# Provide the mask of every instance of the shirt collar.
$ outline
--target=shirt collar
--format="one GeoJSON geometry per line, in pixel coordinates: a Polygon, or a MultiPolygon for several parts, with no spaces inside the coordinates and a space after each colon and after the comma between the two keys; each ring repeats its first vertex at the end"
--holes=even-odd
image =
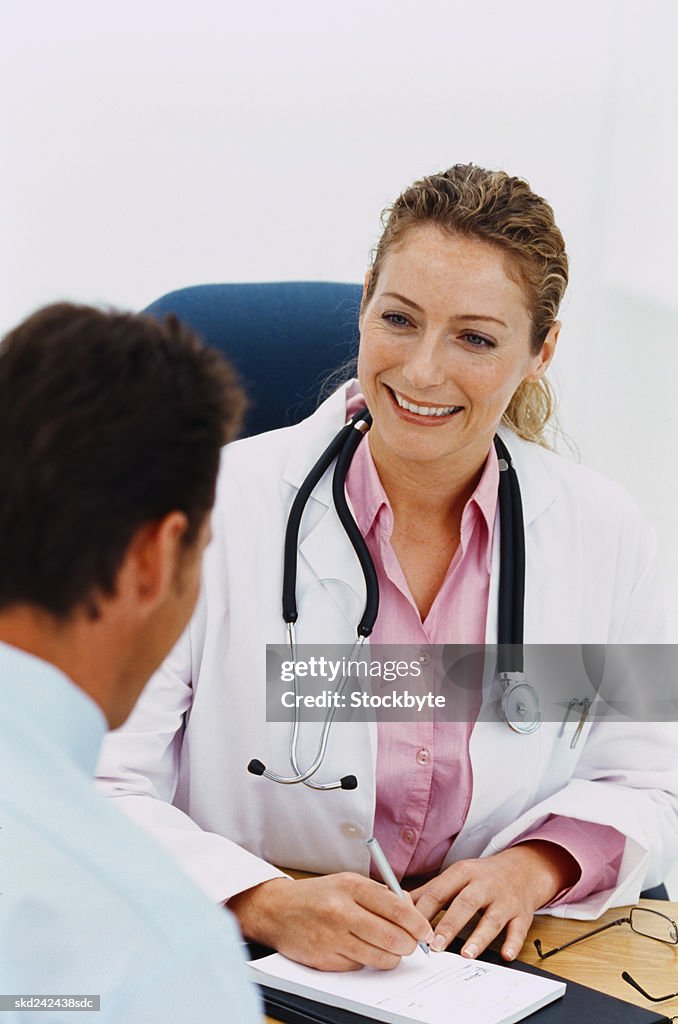
{"type": "Polygon", "coordinates": [[[492,537],[498,502],[499,476],[499,465],[495,447],[493,443],[490,448],[480,480],[464,511],[464,515],[462,519],[462,535],[464,528],[464,519],[471,504],[473,502],[480,512],[485,522],[487,529],[486,565],[489,573],[491,569],[492,557],[492,537]]]}
{"type": "Polygon", "coordinates": [[[355,518],[362,535],[366,537],[372,528],[375,520],[383,508],[384,518],[383,525],[388,537],[392,533],[393,523],[393,515],[389,500],[385,492],[372,457],[367,437],[365,437],[358,447],[352,460],[347,476],[346,487],[350,497],[359,496],[359,502],[353,501],[352,505],[355,518]]]}
{"type": "Polygon", "coordinates": [[[0,698],[4,709],[18,713],[21,719],[50,740],[78,767],[89,777],[93,777],[102,741],[108,725],[101,708],[67,676],[52,664],[13,646],[0,642],[0,698]]]}

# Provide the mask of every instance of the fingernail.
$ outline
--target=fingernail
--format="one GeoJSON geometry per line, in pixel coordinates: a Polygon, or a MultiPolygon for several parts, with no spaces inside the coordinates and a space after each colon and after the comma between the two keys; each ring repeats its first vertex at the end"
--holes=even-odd
{"type": "Polygon", "coordinates": [[[432,928],[431,928],[428,933],[424,940],[427,944],[431,945],[434,939],[435,935],[435,934],[432,928]]]}
{"type": "Polygon", "coordinates": [[[434,936],[434,938],[430,945],[431,950],[436,952],[440,952],[444,950],[447,944],[445,936],[439,934],[434,936]]]}
{"type": "Polygon", "coordinates": [[[504,957],[508,960],[514,960],[516,956],[516,951],[512,948],[507,948],[504,952],[504,957]]]}
{"type": "Polygon", "coordinates": [[[474,958],[477,954],[478,950],[476,944],[468,944],[462,949],[461,954],[463,956],[470,959],[474,958]]]}

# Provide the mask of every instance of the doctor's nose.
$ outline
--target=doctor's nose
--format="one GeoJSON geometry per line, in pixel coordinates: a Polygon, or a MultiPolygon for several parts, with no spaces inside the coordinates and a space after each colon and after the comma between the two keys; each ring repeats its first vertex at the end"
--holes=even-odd
{"type": "Polygon", "coordinates": [[[445,379],[445,368],[444,347],[440,340],[434,337],[425,337],[418,341],[402,368],[403,377],[417,390],[423,390],[430,387],[442,384],[445,379]]]}

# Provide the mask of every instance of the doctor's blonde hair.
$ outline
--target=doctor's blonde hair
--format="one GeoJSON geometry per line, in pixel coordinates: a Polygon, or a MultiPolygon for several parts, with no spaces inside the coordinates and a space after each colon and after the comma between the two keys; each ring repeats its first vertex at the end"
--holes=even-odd
{"type": "MultiPolygon", "coordinates": [[[[507,256],[507,272],[524,290],[527,309],[532,319],[531,346],[533,354],[538,354],[555,319],[568,282],[568,260],[562,235],[555,222],[552,208],[544,199],[534,193],[526,181],[501,171],[490,171],[471,164],[457,164],[445,171],[420,179],[407,189],[382,214],[383,233],[373,253],[371,275],[364,299],[366,303],[373,293],[382,263],[388,251],[402,243],[409,229],[423,223],[433,223],[450,232],[485,241],[503,250],[507,256]]],[[[502,422],[524,439],[547,446],[544,429],[555,410],[555,395],[548,381],[543,378],[535,383],[523,382],[515,392],[503,416],[502,422]]]]}

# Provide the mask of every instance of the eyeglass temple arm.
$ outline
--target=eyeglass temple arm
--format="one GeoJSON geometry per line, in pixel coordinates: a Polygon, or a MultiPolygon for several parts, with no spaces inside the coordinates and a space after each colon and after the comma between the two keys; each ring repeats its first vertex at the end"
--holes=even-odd
{"type": "Polygon", "coordinates": [[[619,926],[630,921],[630,917],[624,917],[608,923],[582,935],[577,937],[562,945],[546,952],[542,952],[542,947],[541,940],[537,939],[534,940],[534,945],[540,959],[545,959],[583,940],[593,936],[615,926],[619,926]]]}
{"type": "Polygon", "coordinates": [[[678,996],[678,991],[661,997],[652,996],[647,992],[642,987],[627,971],[623,971],[621,975],[622,978],[639,992],[647,999],[654,1002],[658,1002],[673,998],[678,996]]]}

